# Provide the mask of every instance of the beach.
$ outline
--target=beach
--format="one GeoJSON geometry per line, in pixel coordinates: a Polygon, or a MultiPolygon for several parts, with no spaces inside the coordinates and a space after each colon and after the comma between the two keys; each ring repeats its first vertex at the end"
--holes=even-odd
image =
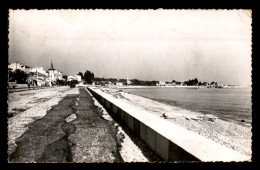
{"type": "Polygon", "coordinates": [[[153,100],[143,97],[119,91],[117,93],[112,90],[104,90],[102,91],[109,93],[114,97],[121,100],[126,102],[134,107],[137,107],[149,113],[156,115],[159,119],[164,119],[179,126],[183,127],[187,129],[227,147],[246,155],[251,156],[252,152],[251,147],[252,139],[251,124],[244,125],[234,122],[222,120],[215,116],[211,114],[204,114],[197,112],[191,111],[153,100]]]}

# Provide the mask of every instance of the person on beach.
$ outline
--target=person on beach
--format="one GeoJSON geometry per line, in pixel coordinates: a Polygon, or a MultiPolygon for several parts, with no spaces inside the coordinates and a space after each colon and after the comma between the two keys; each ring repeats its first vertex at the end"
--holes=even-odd
{"type": "Polygon", "coordinates": [[[30,83],[31,83],[29,79],[28,78],[27,83],[28,88],[30,88],[30,83]]]}

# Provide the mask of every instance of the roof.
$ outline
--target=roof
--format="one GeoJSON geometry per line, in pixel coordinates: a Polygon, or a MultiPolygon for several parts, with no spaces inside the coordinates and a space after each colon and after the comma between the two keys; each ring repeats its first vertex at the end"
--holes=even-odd
{"type": "Polygon", "coordinates": [[[24,68],[32,68],[30,66],[24,65],[22,65],[26,67],[24,68]]]}
{"type": "Polygon", "coordinates": [[[53,64],[51,60],[51,65],[49,69],[47,70],[55,70],[53,66],[53,64]]]}

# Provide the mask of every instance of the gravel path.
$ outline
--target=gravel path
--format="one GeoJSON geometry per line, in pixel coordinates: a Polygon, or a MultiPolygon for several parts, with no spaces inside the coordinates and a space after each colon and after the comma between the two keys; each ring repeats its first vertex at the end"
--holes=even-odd
{"type": "Polygon", "coordinates": [[[27,124],[28,130],[25,131],[24,134],[15,140],[17,146],[15,150],[9,157],[9,162],[68,162],[72,161],[72,157],[70,153],[70,144],[67,138],[69,134],[73,132],[75,128],[64,120],[76,110],[73,107],[74,103],[73,102],[76,98],[77,95],[73,94],[69,95],[69,93],[65,98],[60,101],[58,105],[53,106],[53,108],[47,112],[45,116],[31,123],[27,124]]]}
{"type": "Polygon", "coordinates": [[[80,94],[77,101],[78,105],[75,106],[76,110],[75,114],[77,118],[71,122],[75,128],[75,132],[69,135],[69,141],[73,143],[71,150],[72,157],[74,162],[119,162],[123,161],[119,152],[118,147],[118,143],[116,135],[116,129],[112,124],[105,120],[100,117],[98,109],[93,103],[93,101],[91,97],[84,89],[80,89],[80,94]]]}
{"type": "Polygon", "coordinates": [[[8,112],[9,116],[8,121],[8,155],[12,154],[15,150],[16,146],[15,140],[25,133],[29,128],[29,124],[34,122],[34,121],[42,118],[46,115],[48,110],[50,110],[52,106],[57,105],[59,101],[63,99],[67,94],[78,94],[78,89],[71,89],[68,87],[55,87],[53,88],[43,89],[32,91],[17,92],[9,94],[8,99],[9,97],[8,104],[8,112]]]}

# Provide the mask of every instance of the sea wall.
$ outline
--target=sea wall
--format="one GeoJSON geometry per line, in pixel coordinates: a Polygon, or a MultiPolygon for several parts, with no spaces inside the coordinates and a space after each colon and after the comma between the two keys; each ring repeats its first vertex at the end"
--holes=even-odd
{"type": "Polygon", "coordinates": [[[89,87],[87,88],[98,101],[108,109],[114,118],[121,120],[124,124],[128,126],[136,136],[141,138],[149,147],[159,155],[166,161],[221,161],[225,162],[236,161],[250,161],[251,158],[238,152],[219,144],[196,133],[176,125],[166,120],[158,118],[157,116],[153,115],[135,107],[127,103],[115,98],[109,94],[103,92],[99,89],[94,87],[89,87]]]}

